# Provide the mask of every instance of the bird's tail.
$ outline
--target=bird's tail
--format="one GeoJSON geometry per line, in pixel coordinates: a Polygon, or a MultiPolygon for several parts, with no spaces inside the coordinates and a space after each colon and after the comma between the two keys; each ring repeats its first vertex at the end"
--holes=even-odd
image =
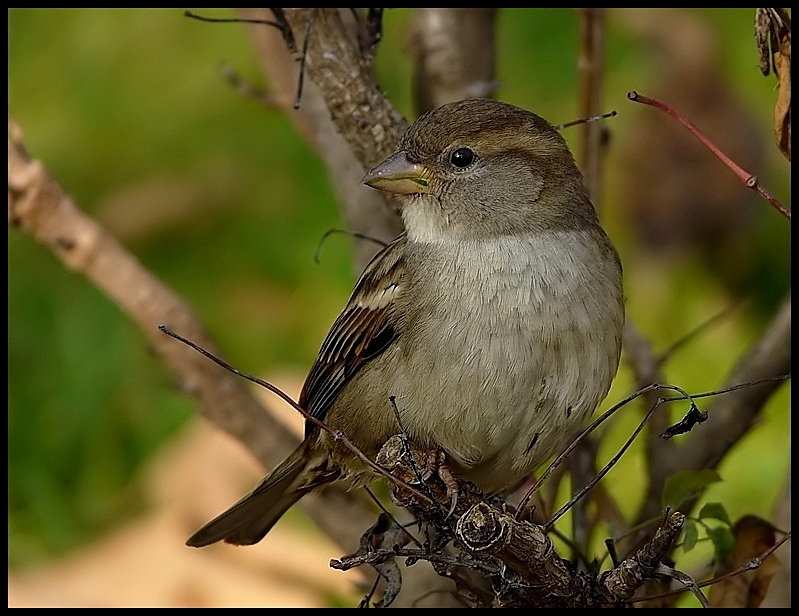
{"type": "Polygon", "coordinates": [[[203,547],[221,540],[234,545],[250,545],[259,542],[288,509],[315,486],[331,480],[336,477],[321,477],[314,472],[316,481],[309,480],[308,473],[303,474],[311,461],[310,442],[306,440],[250,493],[224,512],[203,526],[188,539],[186,545],[193,547],[203,547]]]}

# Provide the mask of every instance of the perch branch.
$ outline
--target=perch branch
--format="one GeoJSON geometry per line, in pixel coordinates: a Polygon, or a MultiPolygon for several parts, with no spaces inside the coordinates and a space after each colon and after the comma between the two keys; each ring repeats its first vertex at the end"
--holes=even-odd
{"type": "MultiPolygon", "coordinates": [[[[358,553],[335,562],[335,567],[345,569],[364,562],[381,563],[397,556],[418,560],[436,561],[440,575],[455,576],[455,569],[462,568],[477,572],[491,579],[494,596],[489,599],[493,607],[609,607],[626,603],[644,582],[654,577],[657,567],[669,552],[684,522],[684,516],[678,512],[669,516],[654,536],[632,556],[598,577],[577,571],[573,565],[559,556],[544,527],[518,517],[499,500],[486,501],[483,494],[468,482],[458,480],[457,499],[451,513],[447,511],[450,500],[450,487],[440,474],[433,473],[425,480],[425,489],[440,506],[431,506],[427,500],[420,501],[402,488],[395,488],[392,493],[396,502],[414,512],[421,528],[432,528],[425,535],[454,540],[457,551],[442,558],[442,545],[424,544],[422,549],[406,550],[395,542],[388,548],[375,550],[371,541],[364,541],[358,553]],[[502,561],[506,566],[497,568],[494,559],[502,561]]],[[[429,453],[408,443],[399,435],[389,440],[379,453],[377,461],[394,476],[410,484],[418,475],[418,468],[429,459],[429,453]]]]}

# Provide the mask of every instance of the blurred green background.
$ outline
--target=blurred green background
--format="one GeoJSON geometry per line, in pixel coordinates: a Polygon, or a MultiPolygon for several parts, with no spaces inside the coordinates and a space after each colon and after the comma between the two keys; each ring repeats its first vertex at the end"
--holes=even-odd
{"type": "MultiPolygon", "coordinates": [[[[156,275],[190,302],[231,362],[244,371],[263,375],[281,369],[305,372],[354,281],[349,239],[337,234],[326,241],[320,264],[313,258],[323,233],[343,226],[322,165],[281,114],[237,93],[218,74],[223,62],[255,84],[265,83],[244,24],[206,24],[185,18],[182,10],[13,10],[9,11],[8,111],[23,129],[30,153],[41,160],[81,206],[107,228],[156,275]]],[[[682,347],[665,368],[668,381],[695,393],[716,389],[741,353],[757,338],[778,301],[789,291],[790,226],[666,114],[626,100],[630,89],[676,102],[697,92],[689,69],[700,64],[679,54],[698,40],[719,56],[695,49],[718,81],[697,113],[712,118],[721,101],[731,102],[747,121],[725,123],[711,139],[740,135],[757,175],[783,203],[790,203],[789,164],[776,150],[771,133],[776,79],[761,76],[753,36],[753,9],[683,10],[680,25],[671,27],[659,11],[608,11],[604,108],[619,113],[606,123],[611,136],[604,170],[601,215],[625,262],[629,316],[659,352],[726,308],[743,302],[732,314],[682,347]],[[686,190],[671,201],[692,209],[652,219],[649,200],[676,187],[686,190]],[[697,187],[687,186],[674,163],[697,160],[708,167],[697,187]],[[727,195],[712,221],[693,221],[710,199],[699,188],[727,195]],[[666,144],[642,138],[651,128],[674,139],[686,156],[664,159],[666,144]],[[630,177],[655,167],[662,179],[632,191],[630,177]]],[[[8,554],[10,570],[32,564],[91,541],[145,508],[136,477],[144,462],[195,416],[194,401],[174,390],[167,370],[148,350],[145,337],[113,303],[20,230],[9,227],[8,554]]],[[[569,9],[502,9],[498,23],[497,97],[534,110],[557,124],[577,118],[579,15],[569,9]]],[[[747,512],[768,516],[790,465],[789,387],[784,385],[761,421],[721,469],[724,480],[707,497],[724,502],[734,519],[747,512]]],[[[413,115],[407,29],[412,10],[388,9],[376,68],[383,88],[409,120],[413,115]]],[[[610,488],[626,494],[625,511],[633,512],[644,470],[632,454],[606,479],[610,488]]],[[[609,426],[606,458],[634,424],[634,411],[609,426]]],[[[632,391],[629,375],[623,368],[605,406],[632,391]]],[[[233,16],[231,11],[202,11],[204,15],[233,16]]],[[[569,129],[565,137],[576,146],[577,130],[569,129]]]]}

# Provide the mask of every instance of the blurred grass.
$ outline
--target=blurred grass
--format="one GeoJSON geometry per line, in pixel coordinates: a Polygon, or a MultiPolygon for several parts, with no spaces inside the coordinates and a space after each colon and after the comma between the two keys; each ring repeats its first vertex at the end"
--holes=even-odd
{"type": "MultiPolygon", "coordinates": [[[[9,112],[25,131],[27,147],[59,179],[78,204],[105,224],[147,267],[190,302],[233,364],[251,373],[306,369],[354,281],[348,240],[336,235],[327,240],[320,265],[313,256],[323,232],[342,225],[323,167],[282,115],[236,93],[218,75],[223,61],[255,84],[263,81],[243,24],[206,24],[184,18],[181,10],[13,10],[9,12],[9,112]]],[[[49,252],[13,227],[8,234],[9,264],[9,567],[18,567],[79,546],[145,507],[135,480],[142,463],[194,414],[194,403],[174,390],[160,361],[149,354],[144,337],[96,288],[66,270],[49,252]]],[[[695,253],[668,259],[651,259],[613,204],[622,190],[615,178],[613,144],[607,165],[602,214],[625,262],[629,315],[660,351],[739,298],[695,253]]],[[[789,287],[789,225],[759,202],[746,236],[739,238],[747,266],[737,282],[751,302],[692,342],[667,365],[668,380],[691,391],[713,390],[761,329],[768,314],[789,287]]],[[[556,124],[577,117],[578,18],[573,11],[516,9],[500,12],[498,39],[498,98],[533,109],[556,124]]],[[[723,500],[733,515],[768,514],[789,466],[788,385],[772,401],[765,417],[721,470],[730,481],[713,488],[711,498],[723,500]]],[[[721,40],[727,82],[770,141],[775,82],[760,76],[752,35],[752,9],[701,10],[721,40]]],[[[615,143],[622,142],[642,115],[660,113],[626,101],[626,93],[634,88],[643,93],[658,74],[651,45],[610,14],[606,51],[605,107],[620,112],[609,124],[615,143]]],[[[404,51],[409,10],[393,9],[385,13],[385,34],[375,66],[382,86],[401,111],[410,117],[410,59],[404,51]]],[[[625,495],[624,511],[632,511],[645,470],[631,453],[607,479],[610,488],[625,495]]],[[[789,202],[788,164],[773,152],[757,173],[778,197],[789,202]]],[[[632,412],[610,426],[605,448],[610,453],[636,421],[632,412]]],[[[630,393],[630,375],[622,371],[606,405],[630,393]]],[[[229,17],[231,11],[203,11],[229,17]]],[[[576,131],[564,136],[574,145],[576,131]]]]}

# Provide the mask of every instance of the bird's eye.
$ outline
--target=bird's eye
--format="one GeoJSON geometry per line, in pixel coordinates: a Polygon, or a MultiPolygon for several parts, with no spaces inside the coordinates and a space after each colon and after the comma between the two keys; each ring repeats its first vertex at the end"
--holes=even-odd
{"type": "Polygon", "coordinates": [[[475,154],[470,148],[462,147],[453,151],[450,157],[450,161],[456,168],[463,169],[469,166],[475,159],[475,154]]]}

